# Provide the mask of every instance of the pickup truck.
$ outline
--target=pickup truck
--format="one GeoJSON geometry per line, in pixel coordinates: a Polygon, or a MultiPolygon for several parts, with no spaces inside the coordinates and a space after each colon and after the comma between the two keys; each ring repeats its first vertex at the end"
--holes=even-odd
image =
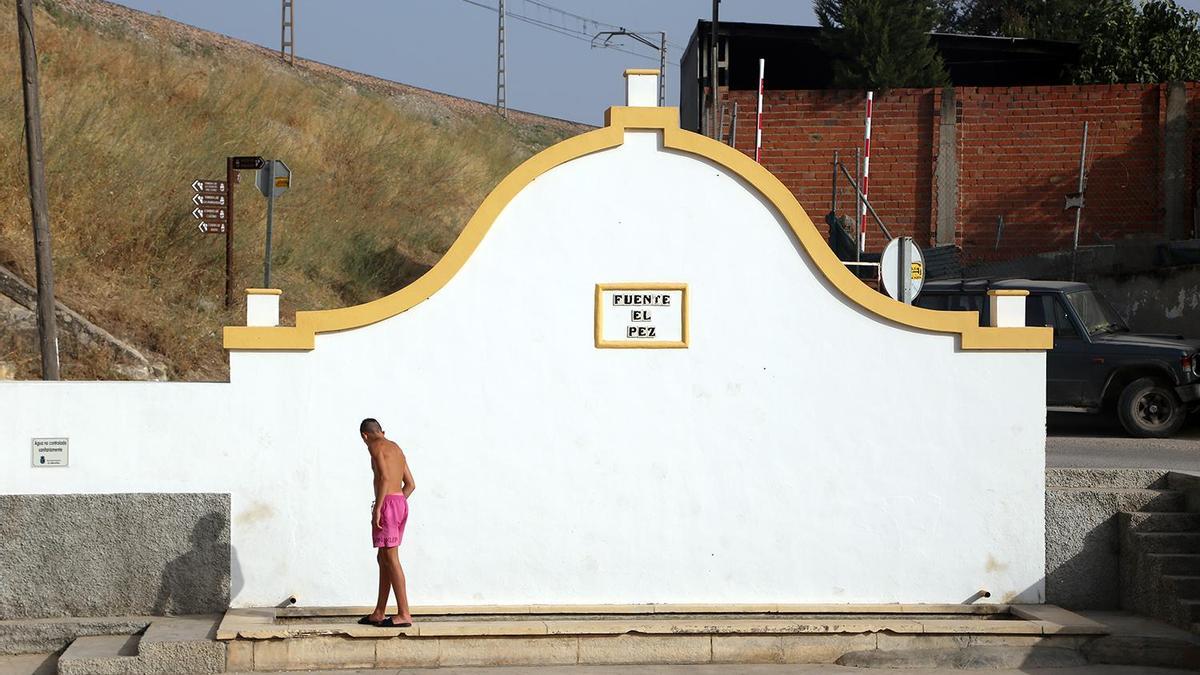
{"type": "Polygon", "coordinates": [[[1126,323],[1102,296],[1085,283],[1017,279],[1000,281],[982,280],[941,280],[926,283],[914,305],[934,310],[969,310],[979,312],[981,325],[989,325],[987,290],[994,289],[1027,290],[1026,325],[1054,328],[1054,347],[1047,355],[1047,407],[1052,411],[1114,414],[1129,434],[1140,437],[1168,437],[1177,432],[1200,403],[1200,341],[1176,335],[1133,333],[1126,323]]]}

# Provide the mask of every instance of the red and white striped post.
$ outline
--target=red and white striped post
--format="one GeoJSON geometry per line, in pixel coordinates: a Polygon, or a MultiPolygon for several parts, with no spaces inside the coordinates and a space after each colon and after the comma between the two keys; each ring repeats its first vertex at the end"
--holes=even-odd
{"type": "Polygon", "coordinates": [[[869,189],[869,174],[871,143],[872,109],[873,105],[873,91],[867,91],[865,130],[864,157],[861,190],[862,194],[860,220],[860,251],[866,252],[867,224],[868,207],[867,200],[869,189]]]}
{"type": "Polygon", "coordinates": [[[756,163],[760,161],[762,141],[762,122],[763,100],[765,65],[765,59],[760,59],[760,72],[758,82],[756,126],[755,159],[756,163]]]}

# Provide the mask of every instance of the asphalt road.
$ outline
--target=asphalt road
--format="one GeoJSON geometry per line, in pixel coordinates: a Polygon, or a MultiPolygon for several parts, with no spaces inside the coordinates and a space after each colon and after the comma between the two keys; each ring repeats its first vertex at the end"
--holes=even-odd
{"type": "Polygon", "coordinates": [[[1097,468],[1154,468],[1200,471],[1200,416],[1193,416],[1177,436],[1169,439],[1140,439],[1128,437],[1116,422],[1092,415],[1061,413],[1050,413],[1048,417],[1046,450],[1048,467],[1097,468]]]}

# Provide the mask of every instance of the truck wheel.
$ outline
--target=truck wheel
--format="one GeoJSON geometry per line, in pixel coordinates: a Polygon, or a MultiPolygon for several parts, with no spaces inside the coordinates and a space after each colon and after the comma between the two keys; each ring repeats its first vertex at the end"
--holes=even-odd
{"type": "Polygon", "coordinates": [[[1143,437],[1163,438],[1171,436],[1181,428],[1187,416],[1187,412],[1178,398],[1169,386],[1156,378],[1144,377],[1132,382],[1124,388],[1119,399],[1117,409],[1118,417],[1125,430],[1132,436],[1143,437]]]}

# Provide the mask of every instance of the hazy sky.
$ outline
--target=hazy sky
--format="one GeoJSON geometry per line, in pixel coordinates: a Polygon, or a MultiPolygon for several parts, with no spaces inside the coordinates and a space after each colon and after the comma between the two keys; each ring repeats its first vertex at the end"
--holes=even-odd
{"type": "MultiPolygon", "coordinates": [[[[495,102],[497,0],[296,0],[296,52],[299,56],[401,82],[487,102],[495,102]],[[492,12],[473,3],[493,7],[492,12]]],[[[601,122],[604,108],[623,101],[623,70],[628,67],[657,67],[658,51],[628,43],[624,47],[645,57],[592,47],[580,34],[603,30],[541,7],[545,4],[576,15],[637,31],[667,31],[670,61],[676,64],[699,18],[711,15],[710,0],[507,0],[507,87],[509,107],[596,124],[601,122]],[[557,33],[514,18],[516,13],[563,28],[576,37],[557,33]]],[[[273,48],[280,46],[280,0],[118,0],[120,4],[273,48]]],[[[808,0],[722,0],[722,19],[782,23],[815,24],[808,0]]],[[[668,105],[678,105],[678,65],[668,65],[668,105]]]]}
{"type": "MultiPolygon", "coordinates": [[[[509,107],[596,124],[607,106],[621,103],[624,67],[657,67],[657,51],[627,41],[625,48],[646,56],[592,48],[584,36],[607,28],[583,23],[577,16],[637,31],[666,31],[669,48],[667,105],[678,105],[679,58],[699,18],[710,16],[712,0],[507,0],[507,95],[509,107]],[[555,27],[559,32],[518,19],[516,14],[555,27]]],[[[487,102],[495,102],[497,0],[296,0],[296,55],[384,78],[487,102]]],[[[273,48],[280,46],[280,0],[118,0],[121,4],[273,48]]],[[[816,24],[809,0],[722,0],[720,17],[725,20],[809,25],[816,24]]],[[[1184,0],[1179,4],[1200,11],[1200,0],[1184,0]]]]}

